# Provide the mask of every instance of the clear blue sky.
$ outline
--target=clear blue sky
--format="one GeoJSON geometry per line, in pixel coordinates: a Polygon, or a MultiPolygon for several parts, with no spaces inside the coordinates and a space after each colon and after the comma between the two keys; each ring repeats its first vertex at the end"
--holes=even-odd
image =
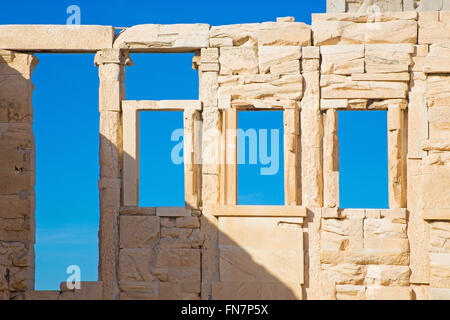
{"type": "MultiPolygon", "coordinates": [[[[36,264],[36,290],[55,290],[67,277],[66,268],[73,264],[81,266],[82,280],[97,281],[99,207],[97,183],[99,174],[98,157],[98,70],[93,66],[93,54],[76,55],[66,54],[57,55],[37,54],[40,61],[32,79],[36,85],[33,98],[37,160],[36,211],[37,223],[36,264]]],[[[189,23],[200,22],[214,25],[271,21],[280,16],[295,16],[296,20],[310,23],[310,14],[316,12],[325,12],[325,1],[201,1],[110,1],[24,1],[19,3],[5,1],[0,12],[0,24],[65,24],[67,17],[66,10],[69,5],[76,4],[81,8],[81,23],[125,27],[146,23],[189,23]]],[[[347,113],[339,118],[341,154],[341,207],[387,207],[386,117],[385,113],[347,113]]],[[[182,113],[169,113],[141,113],[141,206],[166,205],[183,205],[184,184],[182,167],[171,164],[170,151],[177,142],[169,141],[172,131],[182,126],[182,113]],[[169,189],[173,196],[166,197],[169,189]]],[[[127,99],[198,99],[198,73],[191,69],[192,54],[174,55],[133,55],[135,66],[127,69],[127,99]]],[[[269,142],[271,137],[270,129],[279,129],[279,173],[272,176],[261,176],[262,164],[239,166],[238,198],[239,204],[283,204],[282,116],[281,112],[260,112],[253,115],[241,112],[239,116],[239,126],[244,129],[268,129],[269,142]]],[[[268,142],[268,156],[273,146],[268,142]]]]}

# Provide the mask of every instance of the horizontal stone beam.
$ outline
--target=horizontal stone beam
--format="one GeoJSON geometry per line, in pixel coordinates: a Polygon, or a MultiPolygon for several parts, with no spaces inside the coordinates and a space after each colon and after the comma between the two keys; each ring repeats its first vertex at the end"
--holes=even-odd
{"type": "Polygon", "coordinates": [[[216,206],[211,209],[212,214],[215,216],[223,216],[246,217],[307,217],[307,211],[306,207],[302,206],[257,206],[235,205],[223,205],[221,206],[216,206]]]}
{"type": "Polygon", "coordinates": [[[202,105],[201,101],[197,100],[135,100],[123,100],[122,103],[124,108],[133,108],[139,111],[151,110],[160,111],[176,111],[193,110],[202,111],[202,105]]]}
{"type": "Polygon", "coordinates": [[[87,53],[96,52],[102,49],[108,48],[112,48],[115,34],[115,30],[112,26],[68,25],[0,25],[0,49],[23,51],[38,52],[71,53],[87,53]]]}

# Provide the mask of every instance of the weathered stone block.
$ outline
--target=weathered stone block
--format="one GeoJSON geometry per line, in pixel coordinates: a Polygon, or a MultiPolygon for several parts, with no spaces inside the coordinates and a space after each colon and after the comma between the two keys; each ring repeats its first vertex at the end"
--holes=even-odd
{"type": "Polygon", "coordinates": [[[152,256],[152,249],[121,249],[119,257],[119,281],[129,282],[130,281],[153,281],[157,279],[151,273],[150,268],[152,256]]]}
{"type": "Polygon", "coordinates": [[[114,36],[114,28],[110,26],[90,26],[80,25],[76,26],[64,25],[2,25],[0,28],[0,48],[4,49],[30,51],[38,51],[42,50],[56,52],[94,52],[106,48],[112,48],[114,36]]]}
{"type": "Polygon", "coordinates": [[[367,287],[366,294],[366,299],[371,300],[412,300],[413,296],[412,289],[407,287],[399,287],[377,286],[371,286],[367,287]]]}
{"type": "Polygon", "coordinates": [[[410,282],[409,280],[411,272],[409,266],[401,266],[379,265],[368,265],[367,268],[367,272],[365,280],[365,285],[372,285],[379,286],[377,285],[386,286],[409,286],[410,282]]]}
{"type": "Polygon", "coordinates": [[[160,235],[160,222],[158,217],[125,216],[120,216],[120,248],[151,248],[154,246],[160,235]]]}
{"type": "Polygon", "coordinates": [[[169,25],[147,24],[142,25],[136,25],[121,32],[114,41],[114,48],[128,49],[133,51],[148,52],[189,52],[203,48],[209,47],[209,25],[205,24],[173,24],[169,25]]]}
{"type": "Polygon", "coordinates": [[[220,49],[220,56],[219,60],[220,64],[220,75],[229,75],[254,73],[258,73],[258,60],[256,50],[256,48],[252,47],[224,47],[220,49]]]}

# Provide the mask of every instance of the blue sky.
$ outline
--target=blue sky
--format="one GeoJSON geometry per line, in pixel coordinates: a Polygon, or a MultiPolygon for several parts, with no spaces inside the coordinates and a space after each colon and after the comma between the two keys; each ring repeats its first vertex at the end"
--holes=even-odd
{"type": "MultiPolygon", "coordinates": [[[[82,281],[97,281],[99,207],[97,183],[99,174],[98,157],[98,69],[93,66],[93,54],[62,54],[58,55],[38,54],[40,61],[32,78],[36,86],[33,98],[37,158],[36,247],[36,290],[55,290],[68,276],[65,271],[69,265],[80,265],[82,281]]],[[[326,1],[209,1],[125,1],[112,0],[86,1],[32,1],[24,0],[19,3],[5,1],[0,12],[0,24],[65,24],[68,15],[65,11],[69,5],[76,4],[81,8],[81,23],[125,27],[146,23],[208,23],[212,25],[273,21],[279,16],[295,16],[296,20],[310,23],[311,12],[325,12],[326,1]]],[[[348,112],[340,117],[341,207],[387,207],[387,193],[386,116],[383,112],[353,113],[348,112]]],[[[183,168],[170,162],[170,151],[176,142],[169,141],[172,131],[182,126],[182,113],[141,113],[141,191],[141,206],[166,205],[182,205],[184,191],[183,168]],[[173,196],[167,197],[168,189],[173,196]]],[[[136,66],[127,68],[127,99],[198,99],[198,73],[191,68],[192,54],[172,55],[142,55],[132,55],[136,66]]],[[[239,165],[238,200],[240,204],[284,204],[282,145],[282,112],[250,114],[239,112],[239,124],[240,128],[268,129],[270,142],[270,129],[279,129],[280,150],[279,155],[279,173],[272,176],[260,176],[260,169],[267,165],[239,165]]],[[[268,146],[269,154],[272,147],[269,141],[268,146]]]]}

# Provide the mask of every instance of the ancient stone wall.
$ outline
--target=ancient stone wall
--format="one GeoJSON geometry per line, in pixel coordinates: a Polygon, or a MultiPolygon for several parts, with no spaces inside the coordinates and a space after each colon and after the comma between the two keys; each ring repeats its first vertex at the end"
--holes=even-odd
{"type": "Polygon", "coordinates": [[[409,11],[413,10],[422,11],[431,11],[450,10],[450,0],[327,0],[327,13],[359,12],[370,12],[374,13],[381,12],[388,12],[409,11]]]}
{"type": "MultiPolygon", "coordinates": [[[[313,14],[311,27],[286,16],[270,22],[210,27],[204,24],[180,25],[140,25],[123,30],[113,41],[110,27],[80,27],[79,34],[94,39],[97,33],[99,42],[64,37],[64,47],[46,39],[41,29],[37,28],[39,43],[28,37],[15,48],[13,37],[2,37],[2,28],[11,32],[11,27],[0,26],[0,45],[3,61],[0,77],[13,77],[14,81],[1,82],[0,139],[2,181],[0,201],[0,298],[7,299],[25,297],[29,299],[450,299],[450,171],[449,167],[450,151],[450,12],[398,12],[313,14]],[[100,179],[99,282],[82,282],[82,290],[68,290],[63,283],[60,291],[42,292],[33,290],[33,243],[34,169],[30,76],[35,63],[32,54],[20,54],[16,50],[59,52],[97,52],[95,63],[99,68],[100,86],[100,179]],[[387,110],[389,209],[342,209],[339,203],[339,167],[338,110],[356,111],[387,110]],[[282,110],[284,118],[285,206],[237,206],[237,114],[239,110],[282,110]],[[153,110],[184,111],[185,194],[186,206],[182,208],[143,208],[138,206],[139,184],[139,113],[153,110]],[[127,68],[135,68],[129,54],[138,52],[194,52],[193,66],[199,73],[199,100],[127,101],[124,83],[127,68]]],[[[379,1],[392,11],[403,11],[402,1],[379,1]]],[[[349,9],[361,2],[347,0],[349,9]]]]}

